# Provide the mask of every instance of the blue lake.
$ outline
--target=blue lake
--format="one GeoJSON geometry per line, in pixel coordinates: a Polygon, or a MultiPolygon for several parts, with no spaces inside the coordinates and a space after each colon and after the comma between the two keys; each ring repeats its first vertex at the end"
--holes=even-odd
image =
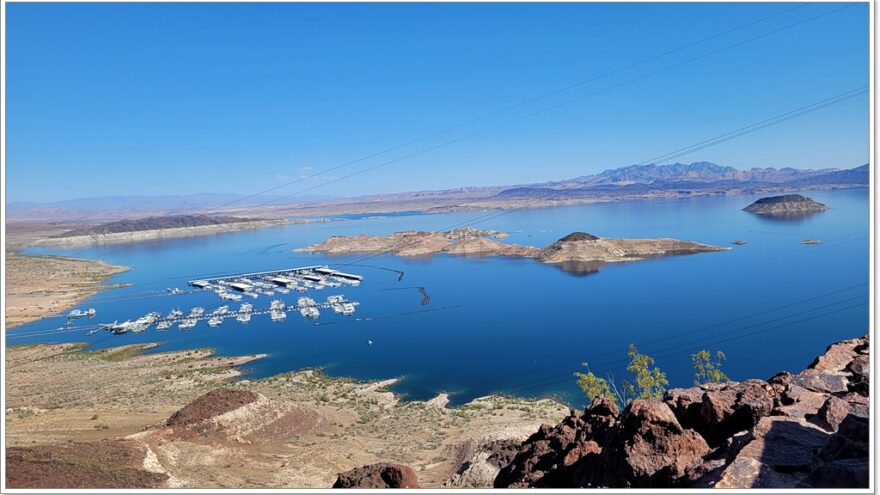
{"type": "MultiPolygon", "coordinates": [[[[283,323],[256,316],[247,326],[228,320],[216,329],[201,323],[191,331],[172,330],[115,336],[102,332],[87,337],[84,330],[56,331],[65,318],[49,318],[8,331],[8,345],[42,342],[88,342],[94,348],[139,342],[162,341],[158,351],[213,346],[221,356],[268,352],[270,357],[251,363],[250,376],[258,377],[309,367],[323,367],[328,374],[368,379],[403,377],[392,389],[411,399],[425,399],[447,391],[455,404],[492,393],[558,397],[576,406],[584,403],[572,376],[584,360],[596,374],[625,378],[626,346],[635,343],[667,372],[671,386],[688,386],[692,381],[690,354],[700,349],[721,350],[728,356],[723,370],[734,380],[769,376],[782,369],[801,370],[832,341],[863,335],[868,330],[869,196],[867,190],[809,192],[809,196],[830,206],[829,211],[798,220],[773,220],[740,211],[758,197],[743,195],[669,201],[653,200],[513,211],[486,219],[474,226],[511,232],[507,242],[544,246],[575,230],[606,237],[670,237],[726,246],[738,238],[749,242],[728,251],[608,265],[593,273],[576,273],[529,260],[443,256],[411,260],[391,255],[332,257],[292,252],[294,248],[322,241],[332,235],[385,234],[408,229],[439,230],[470,223],[487,212],[422,215],[356,216],[333,221],[214,236],[76,249],[31,249],[25,252],[100,259],[134,268],[110,281],[132,286],[102,292],[77,307],[98,309],[94,320],[76,322],[81,325],[137,318],[148,312],[216,305],[221,302],[212,292],[167,296],[166,287],[186,288],[187,280],[204,276],[320,264],[338,266],[366,277],[361,286],[310,292],[319,301],[338,292],[361,303],[354,318],[324,312],[316,324],[292,314],[283,323]],[[424,287],[431,299],[425,306],[417,287],[424,287]],[[820,239],[821,245],[802,245],[803,239],[820,239]]],[[[258,308],[268,306],[270,297],[249,300],[258,308]]],[[[293,293],[283,297],[292,303],[299,294],[293,293]]]]}

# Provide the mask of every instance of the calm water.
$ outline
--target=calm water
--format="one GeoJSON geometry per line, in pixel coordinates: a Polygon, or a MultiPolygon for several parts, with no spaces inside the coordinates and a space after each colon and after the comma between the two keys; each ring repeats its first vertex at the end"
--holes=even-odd
{"type": "MultiPolygon", "coordinates": [[[[625,377],[625,348],[631,341],[656,359],[675,387],[691,384],[690,353],[703,348],[724,351],[728,358],[723,370],[733,379],[767,377],[782,369],[800,370],[831,341],[863,335],[868,330],[868,194],[867,190],[812,192],[810,196],[829,205],[829,211],[800,220],[770,220],[740,211],[757,197],[737,196],[674,201],[648,201],[515,211],[490,219],[475,226],[512,232],[508,241],[543,246],[577,229],[606,237],[672,237],[726,246],[738,238],[749,242],[727,251],[605,266],[593,274],[574,273],[528,260],[439,256],[428,259],[405,259],[390,255],[376,256],[344,269],[366,276],[363,285],[309,293],[319,301],[338,292],[361,302],[356,320],[324,311],[318,325],[292,314],[281,324],[257,316],[246,326],[229,320],[217,329],[202,323],[191,331],[148,332],[113,337],[103,332],[87,337],[82,330],[39,334],[60,327],[64,318],[50,318],[14,329],[8,333],[8,344],[86,341],[96,348],[135,342],[162,341],[161,351],[212,346],[222,355],[269,353],[270,357],[253,363],[250,375],[258,377],[306,367],[322,367],[330,374],[369,379],[404,377],[393,389],[414,400],[449,391],[455,404],[497,391],[521,395],[554,395],[578,406],[582,401],[571,374],[586,360],[595,373],[625,377]],[[430,304],[422,306],[419,285],[430,294],[430,304]],[[822,245],[801,245],[802,239],[821,239],[822,245]],[[389,268],[405,272],[403,281],[389,268]]],[[[148,312],[216,305],[221,301],[212,292],[169,296],[150,292],[185,286],[193,277],[317,264],[337,265],[360,260],[363,256],[333,257],[292,252],[294,248],[321,241],[331,235],[386,234],[405,229],[445,229],[484,215],[478,211],[452,214],[370,217],[206,237],[79,249],[34,249],[29,251],[100,259],[134,268],[110,281],[132,286],[103,292],[78,307],[95,307],[99,313],[92,323],[135,318],[148,312]]],[[[270,297],[250,301],[258,308],[268,306],[270,297]]],[[[284,297],[293,302],[296,292],[284,297]]]]}

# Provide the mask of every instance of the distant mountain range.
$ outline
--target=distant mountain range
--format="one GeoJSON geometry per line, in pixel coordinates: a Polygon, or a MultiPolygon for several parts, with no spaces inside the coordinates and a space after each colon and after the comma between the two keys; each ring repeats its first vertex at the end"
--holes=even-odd
{"type": "Polygon", "coordinates": [[[869,168],[867,164],[851,169],[834,169],[756,168],[741,170],[704,161],[691,163],[633,165],[560,181],[508,186],[466,187],[343,198],[324,196],[293,197],[279,196],[250,196],[238,194],[199,194],[184,196],[119,196],[78,199],[44,203],[16,202],[7,204],[7,218],[11,220],[72,221],[92,222],[113,219],[186,213],[213,213],[224,211],[254,216],[266,213],[262,206],[267,203],[272,206],[275,215],[311,215],[352,211],[384,212],[411,209],[475,208],[508,207],[511,200],[530,199],[560,201],[583,201],[718,194],[757,193],[822,188],[844,188],[867,187],[869,183],[869,168]]]}
{"type": "Polygon", "coordinates": [[[636,192],[682,190],[732,190],[771,188],[832,186],[841,187],[866,187],[869,182],[868,164],[848,170],[829,169],[811,170],[788,168],[753,168],[749,170],[741,170],[708,162],[697,162],[688,164],[677,163],[666,165],[636,165],[606,170],[598,174],[579,177],[569,180],[548,182],[504,189],[496,195],[500,198],[517,198],[530,197],[557,198],[582,196],[591,193],[636,192]]]}

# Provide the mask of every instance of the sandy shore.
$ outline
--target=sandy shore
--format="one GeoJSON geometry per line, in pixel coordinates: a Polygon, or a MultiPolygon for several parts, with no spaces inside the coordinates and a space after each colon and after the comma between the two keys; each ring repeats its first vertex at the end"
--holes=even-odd
{"type": "Polygon", "coordinates": [[[84,260],[51,256],[29,256],[6,253],[6,309],[5,320],[7,328],[9,328],[48,316],[64,312],[103,289],[116,287],[102,284],[114,275],[128,270],[128,267],[112,265],[102,261],[84,260]]]}
{"type": "Polygon", "coordinates": [[[523,439],[544,423],[555,423],[567,413],[567,408],[550,400],[534,401],[501,397],[481,398],[461,407],[449,408],[445,394],[427,402],[406,402],[385,389],[396,380],[365,382],[330,377],[312,370],[287,373],[258,380],[241,380],[239,366],[262,356],[218,357],[206,349],[142,355],[143,346],[127,346],[87,353],[74,344],[12,347],[7,349],[7,447],[54,449],[69,442],[87,442],[91,451],[118,443],[102,441],[123,439],[141,453],[145,471],[166,475],[165,487],[330,487],[338,473],[365,464],[382,461],[410,465],[417,473],[421,487],[485,486],[498,470],[487,463],[483,445],[505,439],[523,439]],[[171,415],[210,390],[224,396],[227,402],[238,393],[258,398],[247,405],[215,413],[226,404],[206,404],[198,401],[187,409],[187,416],[207,416],[197,430],[165,426],[171,415]],[[204,412],[214,407],[214,417],[204,412]]]}
{"type": "MultiPolygon", "coordinates": [[[[278,220],[265,220],[229,223],[223,224],[158,229],[105,234],[83,235],[68,237],[43,238],[35,242],[34,245],[43,246],[72,247],[83,246],[95,244],[108,244],[131,243],[155,240],[193,237],[267,228],[286,225],[291,222],[285,219],[278,220]]],[[[305,220],[299,222],[316,222],[321,220],[305,220]]]]}

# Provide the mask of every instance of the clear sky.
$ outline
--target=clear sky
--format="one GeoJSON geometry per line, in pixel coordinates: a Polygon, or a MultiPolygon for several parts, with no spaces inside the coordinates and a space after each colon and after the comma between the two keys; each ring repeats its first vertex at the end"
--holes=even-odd
{"type": "MultiPolygon", "coordinates": [[[[791,8],[796,4],[153,4],[8,4],[7,9],[7,201],[42,201],[121,194],[253,193],[389,148],[791,8]]],[[[290,194],[615,85],[613,89],[349,179],[319,187],[308,194],[351,195],[476,185],[515,184],[567,178],[636,163],[831,96],[868,84],[868,5],[864,3],[748,42],[743,41],[837,8],[843,4],[811,4],[516,109],[277,191],[290,194]],[[739,42],[735,47],[653,75],[648,74],[739,42]]],[[[759,166],[855,167],[868,161],[868,101],[866,95],[678,159],[683,162],[706,160],[739,168],[759,166]]]]}

